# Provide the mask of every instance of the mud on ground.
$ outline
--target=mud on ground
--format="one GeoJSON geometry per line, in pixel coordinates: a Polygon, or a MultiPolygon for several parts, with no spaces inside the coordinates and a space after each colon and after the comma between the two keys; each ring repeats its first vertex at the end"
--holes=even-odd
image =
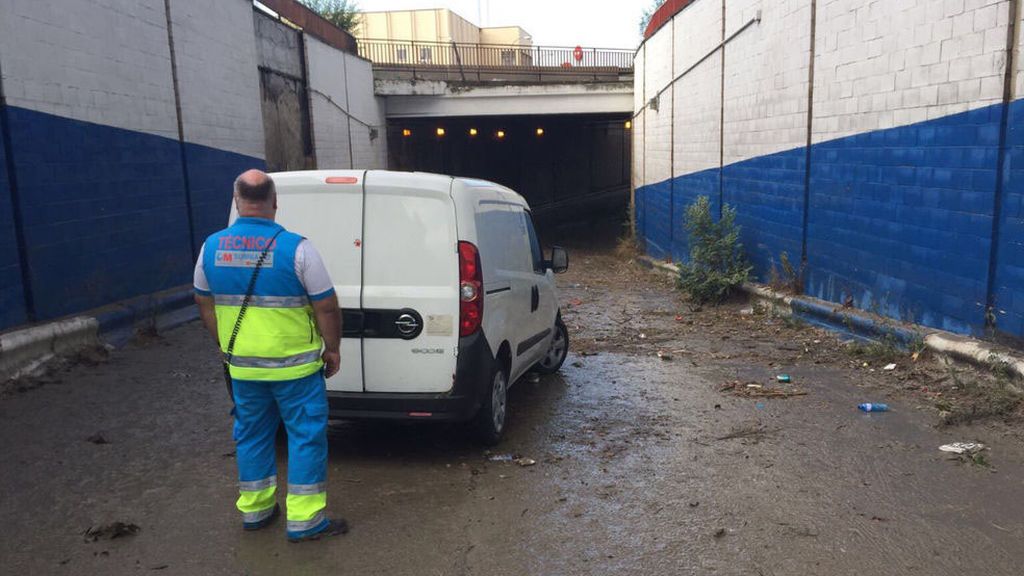
{"type": "MultiPolygon", "coordinates": [[[[0,566],[9,574],[324,574],[799,574],[1015,575],[1024,561],[1024,448],[1017,409],[967,423],[949,416],[997,378],[877,349],[853,349],[832,333],[760,314],[742,314],[743,302],[693,312],[665,276],[642,269],[620,251],[572,246],[572,270],[559,278],[564,317],[570,328],[573,352],[560,374],[513,386],[507,439],[491,452],[480,448],[463,427],[335,421],[330,430],[329,507],[352,524],[350,535],[314,544],[288,545],[281,525],[256,533],[242,533],[233,507],[235,466],[228,410],[216,352],[197,323],[138,342],[95,364],[74,366],[0,400],[0,495],[0,566]],[[942,443],[979,440],[989,447],[980,460],[939,452],[942,443]],[[890,403],[892,412],[866,415],[855,407],[865,401],[890,403]],[[92,538],[104,526],[130,526],[115,538],[92,538]],[[507,455],[531,458],[532,467],[489,459],[507,455]],[[781,372],[792,376],[791,385],[774,381],[781,372]],[[771,398],[768,391],[805,393],[771,398]]],[[[285,454],[281,450],[279,483],[286,484],[285,454]]]]}

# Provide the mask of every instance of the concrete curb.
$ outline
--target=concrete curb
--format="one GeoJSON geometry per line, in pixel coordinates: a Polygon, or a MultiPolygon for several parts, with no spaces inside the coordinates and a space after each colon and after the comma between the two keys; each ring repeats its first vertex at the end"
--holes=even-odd
{"type": "Polygon", "coordinates": [[[0,381],[4,381],[35,372],[52,360],[60,356],[68,355],[99,344],[98,331],[98,323],[95,318],[81,316],[0,334],[0,381]]]}
{"type": "Polygon", "coordinates": [[[0,334],[0,382],[40,372],[52,360],[102,345],[120,346],[127,342],[139,327],[152,326],[158,330],[165,330],[195,319],[198,315],[193,306],[191,285],[120,302],[92,311],[88,314],[19,329],[0,334]]]}
{"type": "MultiPolygon", "coordinates": [[[[831,303],[804,296],[793,296],[777,293],[763,285],[747,283],[742,288],[753,301],[781,315],[796,317],[822,327],[847,334],[859,339],[876,341],[888,337],[894,338],[904,346],[918,341],[938,356],[972,364],[982,368],[991,369],[997,366],[1008,369],[1019,378],[1024,378],[1024,353],[972,338],[920,326],[901,323],[886,318],[874,316],[862,311],[843,308],[831,303]]],[[[647,257],[640,257],[640,263],[677,277],[680,269],[675,264],[657,261],[647,257]]]]}

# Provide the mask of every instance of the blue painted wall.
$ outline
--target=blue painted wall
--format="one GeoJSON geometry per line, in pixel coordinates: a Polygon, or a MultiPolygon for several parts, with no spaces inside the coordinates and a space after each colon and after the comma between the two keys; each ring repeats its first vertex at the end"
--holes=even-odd
{"type": "MultiPolygon", "coordinates": [[[[5,157],[4,139],[0,138],[0,328],[21,323],[27,320],[19,256],[14,225],[11,192],[5,157]]],[[[0,134],[3,128],[3,115],[0,113],[0,134]]]]}
{"type": "Polygon", "coordinates": [[[191,260],[180,147],[176,140],[79,121],[11,106],[9,114],[12,143],[29,272],[37,318],[45,320],[181,284],[188,280],[191,260]]]}
{"type": "Polygon", "coordinates": [[[746,253],[754,267],[756,276],[763,281],[767,280],[773,266],[777,266],[782,252],[786,252],[791,262],[798,263],[801,257],[802,246],[803,212],[806,170],[806,150],[802,148],[727,165],[723,171],[723,201],[737,210],[736,222],[742,227],[742,239],[746,253]]]}
{"type": "MultiPolygon", "coordinates": [[[[190,282],[193,262],[189,239],[189,221],[192,217],[197,244],[226,223],[233,179],[246,168],[265,166],[262,160],[192,144],[187,145],[189,181],[193,199],[192,214],[187,209],[181,147],[178,140],[69,119],[16,107],[8,107],[12,152],[16,173],[29,274],[37,320],[46,320],[190,282]]],[[[12,326],[25,320],[16,314],[0,316],[0,327],[12,326]]],[[[4,212],[0,207],[0,234],[5,233],[4,212]]],[[[0,275],[9,271],[0,259],[0,275]]],[[[8,298],[6,275],[2,294],[8,298]]]]}
{"type": "Polygon", "coordinates": [[[996,325],[1000,331],[1024,337],[1024,101],[1016,101],[1009,107],[1001,216],[998,233],[997,262],[994,286],[996,325]]]}
{"type": "Polygon", "coordinates": [[[979,334],[983,332],[999,141],[1001,105],[997,105],[934,120],[840,139],[812,146],[810,202],[808,234],[808,294],[838,303],[850,295],[858,308],[954,332],[979,334]]]}
{"type": "Polygon", "coordinates": [[[717,168],[702,171],[675,178],[672,183],[673,204],[674,208],[673,220],[672,247],[671,251],[672,259],[676,261],[688,260],[690,247],[685,227],[685,221],[686,209],[700,196],[707,196],[711,202],[712,213],[716,215],[720,212],[720,172],[717,168]]]}
{"type": "MultiPolygon", "coordinates": [[[[952,332],[982,335],[985,331],[985,313],[998,165],[1001,104],[921,123],[851,136],[815,145],[811,149],[806,278],[805,290],[812,296],[839,303],[851,297],[856,307],[952,332]]],[[[806,148],[798,148],[726,166],[722,173],[724,201],[737,209],[745,246],[760,279],[765,279],[782,250],[796,263],[801,256],[806,148]]],[[[1008,334],[1024,337],[1024,102],[1011,105],[994,292],[997,305],[997,328],[1008,334]]],[[[643,226],[638,226],[652,256],[663,257],[665,239],[676,238],[671,253],[676,261],[687,258],[682,215],[698,189],[716,199],[709,171],[676,178],[671,187],[676,189],[675,222],[670,222],[670,207],[660,199],[668,182],[645,186],[636,192],[645,209],[643,226]]]]}
{"type": "Polygon", "coordinates": [[[188,173],[188,185],[191,193],[192,221],[195,238],[195,245],[198,249],[209,235],[226,227],[233,194],[233,184],[236,177],[244,171],[252,168],[265,169],[266,165],[264,160],[196,144],[189,143],[185,145],[188,173]]]}
{"type": "Polygon", "coordinates": [[[661,259],[668,257],[671,246],[671,238],[673,231],[671,220],[672,205],[671,194],[671,183],[667,180],[644,187],[643,196],[643,206],[645,219],[643,223],[645,246],[649,255],[661,259]]]}

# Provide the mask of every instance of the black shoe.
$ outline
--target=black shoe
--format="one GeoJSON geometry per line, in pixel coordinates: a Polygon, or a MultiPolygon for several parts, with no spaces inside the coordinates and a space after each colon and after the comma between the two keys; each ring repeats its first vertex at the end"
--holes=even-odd
{"type": "Polygon", "coordinates": [[[288,537],[289,542],[294,543],[319,540],[323,537],[327,537],[348,534],[349,528],[346,520],[341,518],[337,518],[329,520],[327,525],[322,530],[315,533],[305,535],[297,537],[288,537]]]}
{"type": "Polygon", "coordinates": [[[272,513],[267,517],[261,520],[254,522],[247,522],[243,523],[243,529],[247,531],[255,531],[264,528],[274,522],[280,515],[280,508],[279,504],[275,504],[272,513]]]}

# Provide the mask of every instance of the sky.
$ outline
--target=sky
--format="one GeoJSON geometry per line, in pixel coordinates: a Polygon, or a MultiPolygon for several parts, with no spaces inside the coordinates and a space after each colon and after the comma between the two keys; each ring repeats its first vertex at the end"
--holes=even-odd
{"type": "Polygon", "coordinates": [[[651,0],[376,0],[357,0],[360,11],[379,11],[432,8],[447,8],[481,27],[518,25],[531,34],[535,45],[576,46],[603,48],[635,48],[640,42],[638,27],[643,11],[652,4],[651,0]]]}

